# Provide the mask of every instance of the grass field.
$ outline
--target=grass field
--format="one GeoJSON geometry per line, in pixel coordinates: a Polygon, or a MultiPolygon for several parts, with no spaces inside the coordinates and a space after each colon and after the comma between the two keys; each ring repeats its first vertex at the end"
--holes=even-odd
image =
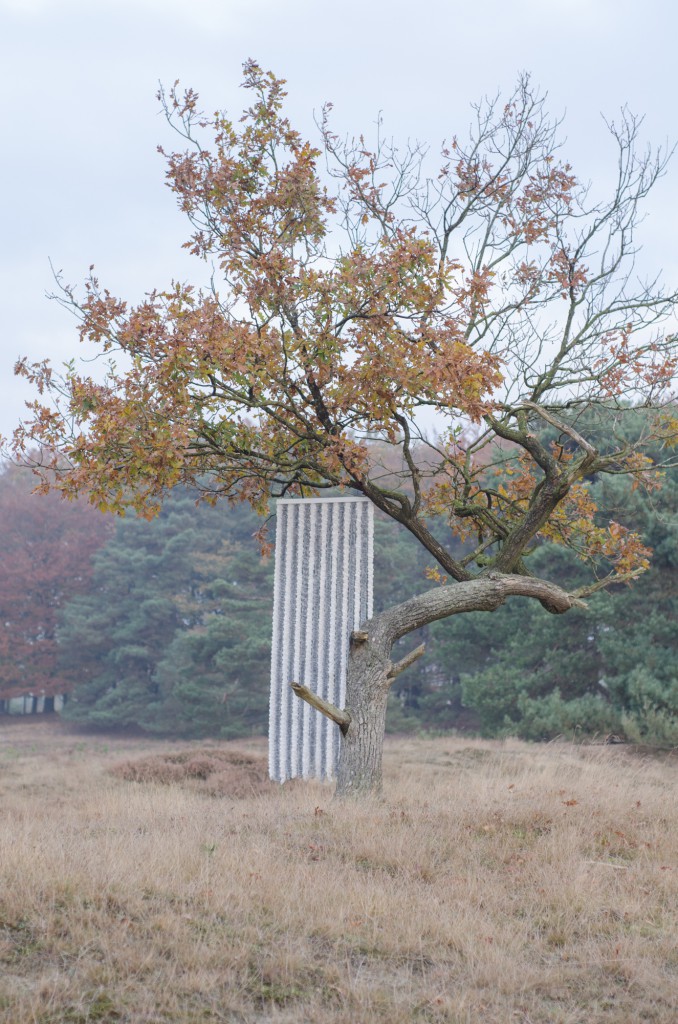
{"type": "Polygon", "coordinates": [[[529,745],[456,739],[392,740],[387,744],[385,801],[363,806],[335,806],[328,787],[297,782],[281,788],[265,781],[265,742],[193,745],[82,736],[43,721],[12,720],[0,727],[0,1021],[7,1024],[79,1024],[108,1021],[135,1024],[349,1024],[431,1022],[462,1024],[676,1024],[678,1016],[678,757],[646,757],[623,746],[529,745]]]}

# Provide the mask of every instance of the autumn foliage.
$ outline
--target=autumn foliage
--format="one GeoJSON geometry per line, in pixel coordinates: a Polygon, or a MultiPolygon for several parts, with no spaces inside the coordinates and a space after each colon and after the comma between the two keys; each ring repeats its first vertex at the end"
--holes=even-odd
{"type": "Polygon", "coordinates": [[[614,428],[603,449],[581,432],[596,408],[614,411],[620,423],[629,401],[665,407],[676,362],[675,340],[655,328],[674,310],[675,294],[634,285],[629,274],[638,204],[665,167],[664,155],[636,155],[637,122],[627,115],[613,131],[620,167],[618,186],[608,203],[593,205],[569,165],[559,159],[555,126],[526,79],[505,104],[479,104],[471,140],[446,142],[438,165],[423,148],[340,139],[331,131],[329,106],[322,116],[319,148],[304,140],[283,115],[284,83],[249,61],[243,83],[253,100],[240,121],[200,112],[195,92],[159,94],[168,119],[185,141],[186,150],[167,155],[169,184],[193,228],[186,248],[215,267],[215,288],[204,293],[178,282],[132,307],[89,278],[83,300],[63,285],[60,298],[78,312],[81,337],[125,357],[99,381],[72,370],[59,382],[48,363],[16,367],[55,401],[32,405],[32,417],[14,436],[19,451],[37,438],[67,457],[70,466],[58,484],[68,494],[86,492],[98,508],[154,510],[168,488],[181,481],[201,486],[209,497],[238,496],[265,512],[271,494],[307,494],[338,485],[362,493],[417,536],[451,580],[469,580],[478,569],[525,574],[524,556],[541,537],[575,546],[613,581],[645,569],[648,554],[636,537],[614,524],[599,524],[585,481],[600,472],[627,473],[643,483],[653,466],[642,454],[644,444],[676,438],[676,415],[665,412],[649,420],[645,437],[629,442],[614,428]],[[431,513],[446,514],[455,533],[469,540],[469,556],[458,562],[435,541],[425,523],[431,513]],[[370,444],[376,439],[401,449],[402,485],[382,487],[370,444]],[[421,412],[434,413],[447,425],[434,440],[421,434],[421,412]]]}
{"type": "Polygon", "coordinates": [[[111,520],[97,513],[83,501],[67,502],[54,492],[44,496],[33,494],[35,480],[26,468],[12,467],[0,475],[0,518],[2,522],[2,571],[0,575],[0,701],[27,695],[50,698],[72,690],[73,680],[61,673],[56,633],[60,612],[70,599],[87,588],[92,575],[91,556],[110,536],[111,520]]]}

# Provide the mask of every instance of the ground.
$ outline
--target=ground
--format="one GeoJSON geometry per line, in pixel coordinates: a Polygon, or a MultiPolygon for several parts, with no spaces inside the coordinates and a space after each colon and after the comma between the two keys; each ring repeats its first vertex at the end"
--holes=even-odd
{"type": "Polygon", "coordinates": [[[44,721],[14,719],[0,726],[0,1021],[4,1024],[88,1024],[93,1021],[138,1024],[409,1024],[416,1021],[467,1024],[674,1024],[678,1018],[678,757],[647,755],[621,746],[470,741],[464,738],[392,739],[386,746],[384,802],[335,806],[328,785],[297,782],[281,787],[265,780],[265,742],[193,744],[84,735],[44,721]]]}

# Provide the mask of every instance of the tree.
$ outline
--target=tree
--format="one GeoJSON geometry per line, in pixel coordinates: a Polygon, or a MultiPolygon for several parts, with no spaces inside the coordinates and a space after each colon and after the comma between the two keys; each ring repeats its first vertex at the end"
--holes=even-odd
{"type": "Polygon", "coordinates": [[[623,522],[639,530],[653,550],[653,564],[639,587],[601,596],[597,617],[600,624],[597,634],[604,682],[608,690],[609,700],[621,715],[621,729],[628,738],[638,742],[675,745],[678,741],[678,636],[675,628],[678,617],[678,588],[676,584],[676,568],[678,564],[678,472],[675,466],[666,470],[661,489],[650,501],[641,501],[638,492],[630,495],[623,493],[618,480],[604,478],[598,485],[601,504],[614,504],[622,509],[623,522]]]}
{"type": "Polygon", "coordinates": [[[95,557],[92,587],[66,606],[59,631],[62,668],[76,684],[64,715],[70,720],[104,728],[123,728],[137,725],[159,690],[154,671],[171,643],[180,624],[181,614],[174,597],[191,588],[193,577],[190,567],[192,553],[199,545],[192,514],[192,501],[176,493],[156,521],[150,523],[141,518],[127,517],[119,523],[115,535],[95,557]]]}
{"type": "Polygon", "coordinates": [[[124,517],[115,534],[95,557],[91,587],[65,607],[59,631],[62,670],[76,683],[64,717],[99,728],[141,728],[146,731],[185,736],[234,735],[265,725],[270,653],[271,565],[244,546],[251,538],[256,518],[248,509],[234,509],[227,515],[209,506],[195,507],[195,495],[179,487],[169,496],[159,516],[150,523],[141,517],[124,517]]]}
{"type": "Polygon", "coordinates": [[[337,794],[373,792],[381,786],[381,750],[388,690],[411,657],[392,662],[393,643],[430,622],[462,612],[495,609],[512,595],[532,598],[557,615],[600,588],[633,578],[648,566],[648,552],[635,533],[616,523],[598,525],[587,480],[594,474],[629,474],[642,485],[654,468],[643,449],[675,440],[677,421],[666,395],[677,361],[676,339],[660,330],[675,309],[677,294],[634,279],[635,231],[642,201],[666,167],[665,153],[637,152],[639,122],[626,112],[610,127],[618,158],[618,178],[609,201],[595,203],[557,152],[557,130],[527,77],[507,100],[479,103],[469,141],[449,140],[438,163],[420,146],[398,149],[379,133],[375,145],[337,138],[326,107],[320,125],[320,149],[303,140],[283,115],[284,82],[248,61],[243,81],[253,100],[239,122],[200,113],[194,91],[159,93],[165,112],[188,148],[168,155],[168,182],[193,227],[187,248],[212,264],[214,286],[203,292],[178,282],[131,307],[89,278],[83,299],[62,282],[61,299],[79,318],[80,334],[111,356],[122,354],[100,383],[71,369],[60,379],[48,364],[20,361],[16,369],[54,399],[32,404],[32,416],[13,436],[19,452],[36,436],[70,460],[57,485],[68,494],[87,493],[97,507],[119,511],[129,504],[151,515],[169,489],[181,481],[203,488],[206,500],[238,497],[266,515],[271,495],[310,495],[324,488],[344,488],[365,496],[428,549],[440,585],[374,616],[352,640],[337,794]],[[575,548],[590,567],[589,583],[571,592],[531,573],[528,554],[545,539],[575,548]],[[629,401],[658,410],[636,442],[614,427],[613,443],[601,448],[592,422],[601,406],[621,424],[629,401]],[[372,454],[375,440],[400,451],[401,481],[388,487],[372,454]],[[440,513],[467,546],[462,558],[433,534],[428,520],[440,513]],[[447,418],[441,437],[427,440],[416,419],[423,410],[447,418]],[[539,441],[538,426],[554,429],[554,443],[539,441]]]}
{"type": "Polygon", "coordinates": [[[205,568],[205,578],[197,593],[200,613],[191,629],[178,631],[155,673],[160,685],[157,700],[150,704],[140,723],[148,730],[194,737],[217,736],[228,739],[266,732],[271,653],[272,562],[257,557],[255,551],[227,543],[216,560],[211,557],[205,568]]]}
{"type": "MultiPolygon", "coordinates": [[[[575,609],[564,619],[549,616],[534,602],[521,598],[497,611],[491,618],[478,614],[434,624],[431,646],[441,664],[454,667],[460,678],[455,690],[447,685],[422,698],[418,710],[420,725],[435,726],[434,712],[451,697],[463,696],[464,705],[478,716],[478,724],[486,735],[508,733],[531,739],[550,739],[560,734],[620,733],[632,740],[658,744],[675,743],[678,733],[678,638],[675,627],[678,611],[675,571],[678,558],[678,466],[665,469],[661,488],[648,497],[627,478],[608,475],[589,481],[600,519],[616,516],[625,527],[637,531],[653,552],[651,568],[635,587],[624,585],[593,595],[586,609],[575,609]]],[[[545,543],[531,558],[531,569],[543,577],[556,578],[571,590],[585,583],[585,568],[564,548],[545,543]]],[[[627,416],[627,427],[637,435],[643,430],[644,409],[627,416]]],[[[650,452],[658,462],[662,451],[650,452]]]]}
{"type": "Polygon", "coordinates": [[[59,668],[56,633],[60,611],[72,597],[87,587],[91,574],[91,556],[105,542],[112,525],[111,518],[100,515],[83,501],[68,503],[56,493],[43,496],[32,493],[35,479],[25,467],[9,466],[0,475],[0,518],[2,522],[2,569],[0,576],[0,706],[6,709],[9,699],[19,697],[29,698],[35,711],[38,698],[44,698],[45,710],[54,710],[54,697],[71,691],[72,685],[59,668]]]}

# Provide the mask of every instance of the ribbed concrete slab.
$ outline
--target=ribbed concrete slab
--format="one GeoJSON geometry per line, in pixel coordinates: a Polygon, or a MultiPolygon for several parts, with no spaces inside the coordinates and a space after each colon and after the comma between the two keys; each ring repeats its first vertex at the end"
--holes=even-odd
{"type": "Polygon", "coordinates": [[[346,672],[350,633],[372,614],[373,576],[373,505],[367,498],[280,499],[277,503],[272,658],[269,725],[269,777],[282,782],[295,777],[328,779],[335,775],[340,741],[339,727],[291,693],[290,681],[298,682],[341,708],[345,700],[346,672]]]}

